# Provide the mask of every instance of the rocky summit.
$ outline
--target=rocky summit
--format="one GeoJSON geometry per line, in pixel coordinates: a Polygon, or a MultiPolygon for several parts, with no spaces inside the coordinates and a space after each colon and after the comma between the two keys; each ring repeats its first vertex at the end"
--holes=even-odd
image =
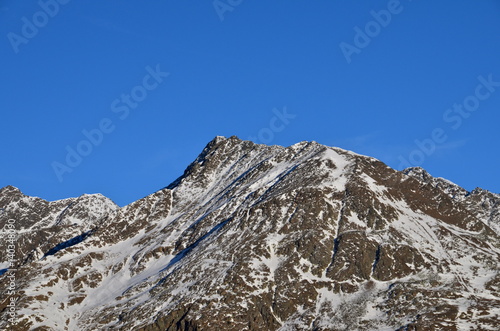
{"type": "Polygon", "coordinates": [[[0,328],[10,330],[383,330],[498,330],[500,316],[500,195],[477,188],[470,192],[442,178],[434,178],[422,168],[410,168],[400,172],[375,159],[313,142],[302,142],[288,147],[260,145],[234,138],[215,137],[178,179],[163,189],[121,208],[102,195],[88,195],[51,202],[25,195],[10,185],[0,190],[0,294],[0,328]]]}

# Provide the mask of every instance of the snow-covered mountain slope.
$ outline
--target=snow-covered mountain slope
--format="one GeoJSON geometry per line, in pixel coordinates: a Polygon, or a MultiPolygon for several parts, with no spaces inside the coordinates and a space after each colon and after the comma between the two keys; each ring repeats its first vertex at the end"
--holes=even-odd
{"type": "MultiPolygon", "coordinates": [[[[0,191],[0,228],[13,219],[17,226],[17,265],[2,275],[1,326],[16,330],[217,330],[497,330],[500,311],[498,263],[500,254],[498,195],[482,190],[468,192],[445,180],[433,178],[422,169],[407,169],[404,173],[391,169],[378,160],[312,142],[304,142],[288,147],[259,145],[236,138],[215,137],[176,182],[121,209],[102,196],[95,195],[52,202],[24,196],[16,188],[6,187],[0,191]],[[17,323],[9,325],[7,304],[12,296],[16,296],[17,323]],[[10,296],[4,282],[12,272],[16,275],[16,293],[10,296]]],[[[1,240],[2,250],[9,243],[1,240]]]]}
{"type": "MultiPolygon", "coordinates": [[[[8,219],[12,219],[15,232],[17,236],[16,243],[18,250],[19,258],[23,258],[23,263],[38,260],[43,256],[42,252],[47,252],[52,248],[79,235],[93,230],[103,217],[120,208],[110,200],[100,194],[85,195],[79,197],[49,202],[39,198],[26,196],[14,187],[8,186],[0,189],[0,205],[3,209],[3,213],[0,213],[4,225],[8,219]]],[[[5,236],[0,239],[0,254],[4,254],[6,250],[5,236]]],[[[3,231],[9,230],[3,226],[3,231]]]]}
{"type": "Polygon", "coordinates": [[[451,182],[445,179],[432,177],[430,174],[420,167],[414,167],[403,170],[404,173],[432,186],[437,187],[447,194],[454,200],[462,202],[465,207],[475,214],[492,229],[498,234],[500,235],[500,195],[488,191],[480,188],[476,188],[470,192],[451,182]]]}

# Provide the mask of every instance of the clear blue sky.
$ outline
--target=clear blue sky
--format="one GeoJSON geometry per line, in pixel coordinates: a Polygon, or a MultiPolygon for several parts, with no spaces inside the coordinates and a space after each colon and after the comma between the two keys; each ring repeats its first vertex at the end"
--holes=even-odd
{"type": "Polygon", "coordinates": [[[469,1],[272,1],[227,0],[215,1],[17,1],[0,1],[0,64],[2,117],[0,123],[0,187],[13,184],[27,194],[51,200],[99,192],[124,205],[162,188],[177,177],[215,135],[232,136],[287,146],[303,140],[313,140],[375,157],[400,170],[404,166],[403,157],[409,164],[423,166],[433,175],[447,178],[470,190],[479,186],[500,194],[499,160],[500,117],[500,1],[469,1]]]}

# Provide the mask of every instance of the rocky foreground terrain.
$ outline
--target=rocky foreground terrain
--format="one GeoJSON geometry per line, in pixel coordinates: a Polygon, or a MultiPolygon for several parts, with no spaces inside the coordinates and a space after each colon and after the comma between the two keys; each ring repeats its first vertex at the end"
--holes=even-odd
{"type": "Polygon", "coordinates": [[[0,190],[0,329],[13,330],[374,330],[499,330],[500,308],[500,195],[479,189],[469,192],[446,180],[433,177],[420,167],[397,171],[375,159],[313,142],[302,142],[289,147],[259,145],[236,138],[218,137],[211,141],[180,178],[165,188],[122,208],[102,195],[88,195],[51,202],[25,195],[11,185],[0,190]]]}

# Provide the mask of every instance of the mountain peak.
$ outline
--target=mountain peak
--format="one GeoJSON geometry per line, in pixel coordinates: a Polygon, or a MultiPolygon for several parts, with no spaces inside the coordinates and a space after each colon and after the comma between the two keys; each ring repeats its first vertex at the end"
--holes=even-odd
{"type": "Polygon", "coordinates": [[[22,193],[19,188],[15,187],[11,185],[8,185],[0,189],[0,194],[5,194],[9,193],[22,194],[22,193]]]}
{"type": "Polygon", "coordinates": [[[431,177],[432,177],[426,170],[421,167],[410,167],[403,170],[401,171],[405,174],[411,176],[415,178],[419,178],[424,181],[431,177]]]}

